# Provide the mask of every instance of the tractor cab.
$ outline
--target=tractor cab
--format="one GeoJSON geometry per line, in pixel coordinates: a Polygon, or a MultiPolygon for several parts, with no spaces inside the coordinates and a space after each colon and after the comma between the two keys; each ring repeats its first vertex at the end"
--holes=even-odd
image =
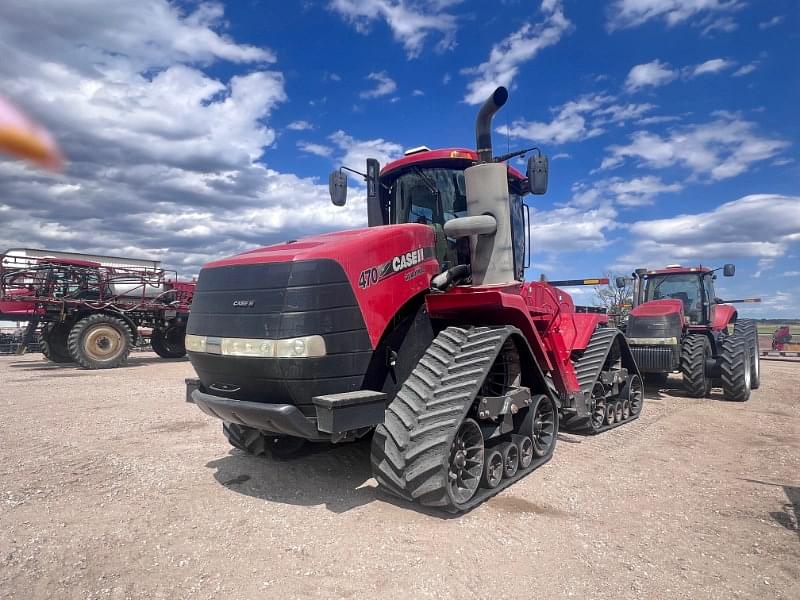
{"type": "MultiPolygon", "coordinates": [[[[358,173],[367,181],[368,225],[373,226],[415,223],[427,225],[434,230],[436,256],[443,270],[469,262],[469,248],[465,240],[457,240],[444,234],[444,225],[450,220],[467,216],[467,197],[464,170],[479,163],[479,155],[475,150],[460,148],[431,150],[425,146],[408,150],[403,157],[389,163],[380,169],[377,160],[368,159],[366,173],[358,173]]],[[[528,226],[528,213],[523,198],[526,193],[543,194],[546,188],[546,157],[532,156],[529,170],[545,170],[544,183],[538,182],[532,187],[529,183],[531,176],[527,177],[513,167],[507,167],[507,174],[516,279],[522,280],[527,267],[526,248],[530,248],[528,226]]],[[[348,181],[341,171],[333,171],[330,181],[331,197],[334,205],[344,205],[348,181]]],[[[500,161],[508,158],[504,156],[494,160],[500,161]]],[[[342,166],[343,170],[356,171],[342,166]]]]}
{"type": "Polygon", "coordinates": [[[640,276],[637,292],[634,296],[634,305],[663,300],[677,300],[681,303],[685,322],[689,325],[708,325],[713,323],[715,302],[714,285],[714,276],[711,269],[705,267],[689,268],[678,266],[670,266],[662,270],[648,271],[640,276]]]}

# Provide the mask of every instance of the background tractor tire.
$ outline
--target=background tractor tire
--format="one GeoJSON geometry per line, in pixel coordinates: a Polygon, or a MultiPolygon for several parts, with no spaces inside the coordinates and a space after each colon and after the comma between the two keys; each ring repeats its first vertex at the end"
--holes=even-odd
{"type": "Polygon", "coordinates": [[[705,335],[688,335],[684,341],[680,361],[680,367],[683,378],[683,384],[688,396],[697,398],[709,396],[713,381],[706,375],[706,360],[711,352],[710,342],[705,335]]]}
{"type": "Polygon", "coordinates": [[[735,335],[741,336],[749,345],[750,350],[751,380],[751,389],[758,389],[760,385],[760,353],[757,326],[755,322],[751,320],[740,320],[735,323],[735,335]]]}
{"type": "Polygon", "coordinates": [[[260,456],[270,454],[277,458],[285,458],[298,451],[305,445],[305,439],[289,436],[271,436],[257,429],[233,423],[223,422],[223,432],[231,445],[236,448],[254,456],[260,456]]]}
{"type": "Polygon", "coordinates": [[[165,329],[154,329],[151,336],[151,346],[154,352],[163,358],[180,358],[186,355],[185,340],[185,329],[181,327],[169,327],[165,329]]]}
{"type": "Polygon", "coordinates": [[[52,362],[62,364],[75,362],[69,352],[67,344],[67,339],[71,323],[57,323],[48,325],[47,329],[43,332],[41,342],[41,351],[44,356],[52,362]]]}
{"type": "Polygon", "coordinates": [[[721,344],[720,359],[720,375],[723,391],[723,395],[726,400],[743,402],[749,399],[751,387],[751,381],[749,348],[746,340],[736,335],[725,337],[721,344]]]}
{"type": "Polygon", "coordinates": [[[71,328],[68,338],[68,349],[73,359],[86,369],[104,369],[118,367],[126,361],[132,346],[132,334],[128,325],[120,318],[105,313],[96,313],[83,318],[71,328]]]}

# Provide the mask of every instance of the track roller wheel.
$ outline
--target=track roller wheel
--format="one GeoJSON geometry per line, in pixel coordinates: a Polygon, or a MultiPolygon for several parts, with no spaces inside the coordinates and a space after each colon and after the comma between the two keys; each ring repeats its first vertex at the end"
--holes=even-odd
{"type": "Polygon", "coordinates": [[[495,489],[502,479],[504,470],[503,456],[499,449],[495,448],[490,448],[485,451],[484,467],[481,481],[481,485],[486,488],[491,489],[495,489]]]}
{"type": "Polygon", "coordinates": [[[598,430],[604,425],[606,417],[607,405],[605,394],[605,389],[602,383],[596,382],[592,391],[590,423],[593,430],[598,430]]]}
{"type": "Polygon", "coordinates": [[[624,419],[623,414],[623,405],[622,401],[617,400],[614,404],[615,404],[615,422],[619,423],[624,419]]]}
{"type": "Polygon", "coordinates": [[[512,442],[507,442],[502,444],[500,449],[503,460],[503,476],[507,478],[512,478],[517,473],[519,466],[519,448],[512,442]]]}
{"type": "Polygon", "coordinates": [[[625,420],[629,418],[631,414],[630,411],[630,399],[626,399],[622,401],[622,419],[625,420]]]}
{"type": "Polygon", "coordinates": [[[526,469],[532,463],[534,455],[534,448],[532,439],[526,435],[512,435],[512,441],[517,445],[519,452],[519,467],[522,469],[526,469]]]}
{"type": "Polygon", "coordinates": [[[611,401],[606,404],[605,416],[605,420],[608,425],[613,425],[616,421],[616,403],[611,401]]]}

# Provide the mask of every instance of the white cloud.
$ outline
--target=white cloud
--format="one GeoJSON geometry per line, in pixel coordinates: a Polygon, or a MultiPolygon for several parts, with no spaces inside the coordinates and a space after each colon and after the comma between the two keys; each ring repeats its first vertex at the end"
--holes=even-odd
{"type": "Polygon", "coordinates": [[[785,255],[791,246],[800,242],[800,197],[769,194],[754,194],[725,203],[710,211],[696,214],[684,214],[669,218],[635,222],[629,227],[632,234],[637,237],[629,254],[637,257],[638,262],[663,264],[688,260],[707,262],[712,259],[718,260],[751,257],[762,259],[775,259],[785,255]]]}
{"type": "Polygon", "coordinates": [[[727,59],[715,58],[704,62],[695,66],[691,72],[693,77],[705,74],[714,74],[733,67],[736,63],[727,59]]]}
{"type": "Polygon", "coordinates": [[[733,77],[738,77],[747,75],[753,72],[757,69],[759,62],[755,61],[748,64],[742,66],[733,73],[733,77]]]}
{"type": "Polygon", "coordinates": [[[572,158],[571,154],[567,153],[557,153],[551,157],[551,160],[569,159],[572,158]]]}
{"type": "Polygon", "coordinates": [[[331,157],[334,149],[328,146],[316,143],[303,141],[297,141],[297,147],[304,152],[323,157],[331,157]]]}
{"type": "Polygon", "coordinates": [[[542,49],[556,44],[573,24],[565,17],[560,0],[543,0],[540,9],[544,17],[543,21],[534,25],[529,22],[497,44],[493,46],[487,61],[475,67],[462,70],[463,74],[475,76],[467,85],[467,92],[463,100],[469,104],[480,104],[492,93],[497,86],[510,86],[518,73],[520,65],[534,58],[542,49]]]}
{"type": "Polygon", "coordinates": [[[425,95],[425,92],[419,89],[414,89],[411,94],[412,96],[416,97],[420,97],[425,95]]]}
{"type": "Polygon", "coordinates": [[[339,149],[339,155],[337,159],[339,163],[349,167],[363,172],[367,158],[377,158],[382,165],[401,156],[403,151],[401,145],[381,138],[369,140],[358,140],[340,130],[329,136],[330,141],[339,149]]]}
{"type": "Polygon", "coordinates": [[[634,119],[656,107],[651,104],[616,104],[616,97],[600,94],[582,96],[554,109],[555,115],[550,122],[530,121],[522,119],[514,120],[510,126],[501,126],[496,129],[498,133],[517,139],[523,139],[544,144],[560,144],[588,139],[604,133],[602,126],[613,123],[622,123],[634,119]]]}
{"type": "Polygon", "coordinates": [[[668,26],[673,26],[701,13],[719,13],[733,11],[741,7],[742,3],[737,0],[615,0],[608,10],[608,20],[607,25],[610,31],[619,29],[638,26],[652,19],[664,19],[668,26]]]}
{"type": "Polygon", "coordinates": [[[419,56],[429,34],[437,33],[442,37],[435,48],[440,51],[451,49],[455,46],[455,35],[457,27],[457,17],[444,10],[450,5],[459,3],[455,1],[446,2],[402,0],[332,0],[329,5],[330,9],[338,13],[354,26],[359,33],[368,34],[373,21],[384,19],[391,30],[395,40],[403,44],[408,58],[415,58],[419,56]]]}
{"type": "Polygon", "coordinates": [[[785,15],[777,15],[766,21],[762,22],[758,25],[759,29],[764,30],[778,25],[782,23],[785,19],[785,15]]]}
{"type": "Polygon", "coordinates": [[[372,98],[376,98],[394,93],[397,89],[397,85],[395,81],[389,77],[385,70],[380,72],[372,72],[365,78],[376,83],[372,89],[363,91],[359,94],[361,98],[369,99],[372,98]]]}
{"type": "Polygon", "coordinates": [[[287,125],[287,129],[297,131],[311,130],[314,129],[314,125],[304,120],[299,120],[291,122],[287,125]]]}
{"type": "Polygon", "coordinates": [[[789,270],[791,271],[786,271],[782,273],[782,276],[791,277],[800,277],[800,271],[796,270],[789,270]]]}
{"type": "Polygon", "coordinates": [[[583,251],[604,248],[610,243],[604,233],[617,227],[617,212],[611,206],[605,205],[588,210],[573,206],[567,206],[550,210],[536,210],[531,219],[531,233],[534,256],[541,252],[583,251]]]}
{"type": "Polygon", "coordinates": [[[673,130],[665,137],[645,131],[637,131],[630,136],[631,142],[626,145],[612,145],[607,150],[611,153],[601,164],[601,169],[613,168],[622,164],[626,158],[635,158],[641,164],[656,168],[664,168],[678,164],[689,168],[695,176],[706,176],[713,180],[721,180],[735,176],[746,170],[754,163],[771,158],[789,145],[786,141],[757,134],[755,124],[725,113],[720,113],[715,121],[673,130]]]}
{"type": "Polygon", "coordinates": [[[697,25],[703,27],[701,35],[710,37],[716,31],[720,31],[724,33],[729,33],[738,29],[738,25],[731,16],[727,16],[715,18],[709,16],[699,22],[697,25]]]}
{"type": "Polygon", "coordinates": [[[636,91],[645,87],[658,87],[666,84],[677,78],[678,72],[672,68],[668,63],[664,63],[656,59],[648,63],[640,64],[633,67],[630,71],[626,79],[625,87],[630,92],[636,91]]]}
{"type": "Polygon", "coordinates": [[[674,193],[682,190],[683,186],[678,183],[665,183],[658,177],[650,175],[629,179],[618,177],[597,180],[590,185],[579,183],[572,186],[573,196],[569,205],[586,207],[604,203],[614,202],[623,206],[639,206],[652,204],[656,196],[663,193],[674,193]]]}
{"type": "Polygon", "coordinates": [[[639,125],[643,125],[658,124],[677,121],[681,120],[681,117],[672,115],[657,115],[659,116],[654,116],[642,118],[635,122],[639,125]]]}
{"type": "Polygon", "coordinates": [[[286,98],[282,73],[267,65],[276,61],[271,50],[239,43],[220,32],[225,26],[221,4],[200,4],[189,14],[163,0],[143,0],[134,4],[85,0],[79,4],[41,1],[32,9],[28,3],[0,3],[0,37],[4,44],[4,59],[0,64],[0,75],[6,95],[23,100],[27,109],[52,130],[70,162],[62,175],[47,175],[13,162],[0,160],[0,194],[4,207],[1,245],[55,247],[59,249],[114,254],[153,255],[186,274],[194,273],[207,260],[283,239],[365,224],[363,197],[338,210],[331,207],[325,184],[273,170],[258,161],[276,137],[268,118],[286,98]],[[202,70],[221,60],[229,63],[218,72],[230,72],[232,63],[246,64],[241,73],[220,79],[202,70]]]}

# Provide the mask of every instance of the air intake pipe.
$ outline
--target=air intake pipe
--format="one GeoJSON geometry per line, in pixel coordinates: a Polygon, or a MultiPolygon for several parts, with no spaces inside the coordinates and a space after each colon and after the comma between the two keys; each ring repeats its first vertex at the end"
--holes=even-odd
{"type": "Polygon", "coordinates": [[[476,123],[476,145],[479,161],[482,163],[489,163],[493,162],[493,154],[491,134],[491,129],[492,119],[495,113],[505,104],[508,99],[508,89],[500,85],[484,103],[481,107],[477,116],[476,123]]]}

